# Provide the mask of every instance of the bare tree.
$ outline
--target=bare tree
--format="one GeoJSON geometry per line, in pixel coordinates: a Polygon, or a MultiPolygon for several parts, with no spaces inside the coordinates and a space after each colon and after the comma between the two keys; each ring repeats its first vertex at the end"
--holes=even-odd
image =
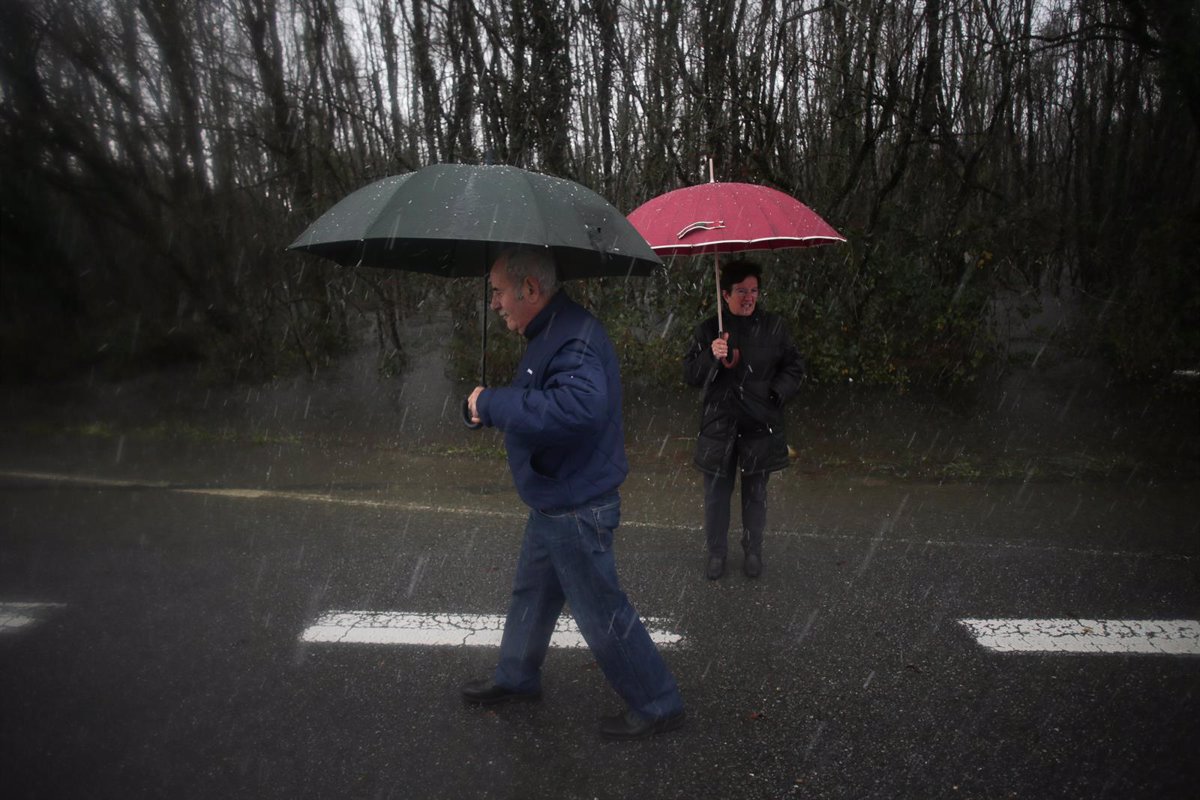
{"type": "MultiPolygon", "coordinates": [[[[829,359],[816,365],[886,381],[933,363],[935,375],[972,371],[994,292],[1051,285],[1064,275],[1102,302],[1098,316],[1124,369],[1168,363],[1200,344],[1186,332],[1197,280],[1189,267],[1200,197],[1200,9],[1170,0],[901,0],[703,0],[213,0],[11,0],[0,7],[0,167],[4,167],[4,273],[79,332],[76,345],[99,338],[152,343],[237,365],[296,361],[313,370],[346,339],[351,309],[379,316],[381,335],[396,350],[399,320],[410,302],[393,282],[315,268],[279,252],[286,239],[342,195],[372,179],[437,161],[497,160],[582,180],[626,210],[663,191],[706,180],[709,157],[719,178],[775,185],[814,206],[852,239],[844,250],[804,255],[805,270],[780,270],[776,290],[829,359]],[[1136,320],[1157,303],[1185,322],[1136,320]]],[[[635,328],[706,301],[674,272],[663,282],[645,282],[636,299],[635,328]]],[[[5,292],[6,342],[39,325],[28,304],[5,292]]],[[[596,303],[615,309],[629,303],[628,288],[587,287],[596,303]]]]}

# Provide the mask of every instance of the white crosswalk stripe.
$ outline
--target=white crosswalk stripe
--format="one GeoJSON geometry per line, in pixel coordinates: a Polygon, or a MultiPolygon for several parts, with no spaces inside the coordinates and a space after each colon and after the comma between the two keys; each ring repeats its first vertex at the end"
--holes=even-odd
{"type": "Polygon", "coordinates": [[[42,621],[54,611],[66,605],[60,603],[40,602],[0,602],[0,634],[13,633],[30,627],[42,621]]]}
{"type": "MultiPolygon", "coordinates": [[[[403,645],[474,646],[499,647],[506,618],[502,615],[388,612],[384,611],[331,611],[322,615],[302,633],[301,639],[307,642],[403,645]]],[[[574,620],[565,615],[558,620],[551,642],[553,648],[587,648],[586,643],[574,620]]],[[[657,618],[647,618],[643,621],[653,641],[660,646],[679,646],[683,641],[683,637],[663,627],[663,621],[657,618]]]]}
{"type": "Polygon", "coordinates": [[[1046,652],[1092,654],[1112,653],[1149,654],[1200,655],[1200,622],[1193,620],[1024,619],[962,619],[962,623],[982,646],[994,651],[1031,653],[1046,652]]]}

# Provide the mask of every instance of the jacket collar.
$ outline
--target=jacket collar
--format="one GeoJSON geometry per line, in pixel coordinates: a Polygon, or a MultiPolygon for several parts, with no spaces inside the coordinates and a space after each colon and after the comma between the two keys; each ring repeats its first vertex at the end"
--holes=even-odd
{"type": "Polygon", "coordinates": [[[761,304],[756,304],[754,311],[748,316],[743,316],[735,315],[729,310],[727,305],[725,309],[726,313],[724,316],[727,328],[731,326],[742,326],[757,322],[761,318],[762,312],[761,304]]]}
{"type": "Polygon", "coordinates": [[[528,323],[524,331],[524,335],[527,340],[531,340],[547,326],[557,313],[571,301],[564,289],[560,287],[552,297],[546,306],[528,323]]]}

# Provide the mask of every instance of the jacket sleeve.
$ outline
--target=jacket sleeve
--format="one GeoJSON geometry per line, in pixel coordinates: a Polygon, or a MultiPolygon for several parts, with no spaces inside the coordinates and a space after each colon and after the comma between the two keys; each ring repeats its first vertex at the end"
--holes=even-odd
{"type": "Polygon", "coordinates": [[[702,323],[694,329],[692,339],[683,359],[683,379],[686,384],[696,387],[703,387],[714,378],[719,363],[709,348],[711,340],[705,340],[706,326],[702,323]]]}
{"type": "Polygon", "coordinates": [[[576,438],[583,433],[599,430],[608,416],[607,381],[602,360],[597,352],[585,340],[573,339],[565,343],[554,355],[547,366],[543,388],[498,387],[486,389],[479,397],[478,404],[481,421],[486,425],[525,437],[533,442],[553,444],[576,438]]]}
{"type": "Polygon", "coordinates": [[[788,401],[799,392],[800,387],[807,375],[806,366],[804,360],[792,339],[787,325],[781,318],[778,322],[779,328],[779,345],[780,349],[778,366],[771,383],[771,393],[780,405],[788,401]]]}

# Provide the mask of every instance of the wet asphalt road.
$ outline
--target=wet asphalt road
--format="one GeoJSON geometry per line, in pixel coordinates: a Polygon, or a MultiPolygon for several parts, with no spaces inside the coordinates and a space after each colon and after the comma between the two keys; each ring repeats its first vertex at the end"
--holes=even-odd
{"type": "Polygon", "coordinates": [[[642,615],[664,618],[685,640],[666,652],[691,714],[684,730],[643,743],[609,743],[598,738],[597,719],[620,708],[585,650],[552,650],[542,703],[488,711],[463,706],[456,693],[463,680],[488,673],[496,651],[485,648],[304,643],[299,636],[319,615],[334,609],[503,614],[523,516],[500,460],[488,455],[423,455],[388,449],[367,459],[290,444],[134,442],[48,436],[3,439],[0,461],[0,602],[57,602],[36,624],[0,635],[0,769],[7,797],[696,798],[1065,798],[1192,797],[1200,778],[1200,656],[995,654],[976,644],[957,620],[973,617],[1200,618],[1197,480],[923,482],[788,471],[773,482],[765,574],[758,582],[742,578],[736,556],[725,579],[712,584],[702,578],[698,491],[692,473],[661,465],[635,469],[626,487],[617,561],[624,585],[642,615]]]}

